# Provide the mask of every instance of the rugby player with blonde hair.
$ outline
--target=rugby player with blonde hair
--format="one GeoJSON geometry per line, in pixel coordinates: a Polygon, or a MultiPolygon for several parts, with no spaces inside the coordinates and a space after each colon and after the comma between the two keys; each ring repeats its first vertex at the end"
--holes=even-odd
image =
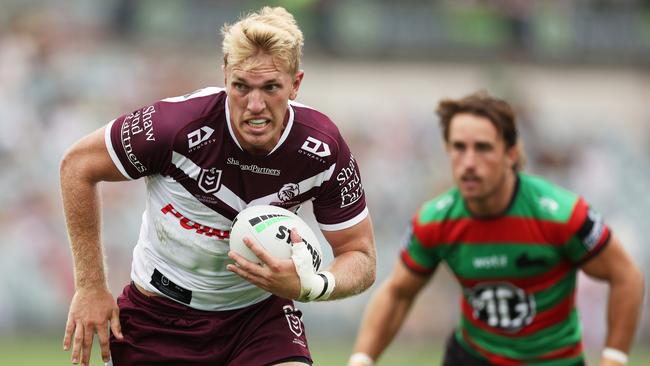
{"type": "MultiPolygon", "coordinates": [[[[312,363],[300,311],[292,301],[323,301],[355,295],[367,289],[375,280],[375,244],[358,165],[335,124],[327,116],[312,108],[295,102],[304,74],[300,67],[303,36],[292,15],[283,9],[266,7],[222,28],[225,88],[207,87],[182,96],[167,98],[121,116],[77,142],[66,153],[61,164],[61,189],[74,263],[75,291],[70,307],[64,338],[64,349],[72,349],[72,362],[88,365],[95,332],[99,339],[103,359],[115,365],[303,365],[312,363]],[[316,220],[335,257],[328,269],[317,273],[307,252],[293,251],[292,259],[275,259],[251,239],[246,243],[264,264],[251,263],[229,249],[229,231],[237,213],[252,205],[271,204],[294,211],[310,200],[316,220]],[[120,181],[146,177],[147,201],[138,240],[134,248],[130,282],[115,302],[107,284],[99,226],[100,206],[97,186],[100,181],[120,181]]],[[[292,244],[300,242],[299,232],[291,231],[292,244]]]]}

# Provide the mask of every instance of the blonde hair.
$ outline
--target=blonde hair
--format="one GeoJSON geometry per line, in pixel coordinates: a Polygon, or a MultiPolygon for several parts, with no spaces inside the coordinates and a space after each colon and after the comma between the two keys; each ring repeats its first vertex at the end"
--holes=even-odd
{"type": "Polygon", "coordinates": [[[223,37],[222,49],[224,57],[224,68],[236,65],[251,68],[256,66],[251,58],[261,53],[270,55],[278,67],[293,75],[299,71],[300,61],[302,55],[303,35],[292,15],[282,7],[264,7],[260,10],[249,14],[239,19],[237,23],[231,25],[225,24],[221,30],[223,37]]]}

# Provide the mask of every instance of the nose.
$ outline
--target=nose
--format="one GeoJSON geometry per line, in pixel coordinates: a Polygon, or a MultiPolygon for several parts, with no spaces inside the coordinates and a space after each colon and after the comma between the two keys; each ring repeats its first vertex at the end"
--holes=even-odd
{"type": "Polygon", "coordinates": [[[253,114],[258,114],[265,110],[265,102],[262,95],[261,91],[257,90],[254,90],[249,93],[247,107],[248,111],[253,114]]]}
{"type": "Polygon", "coordinates": [[[465,152],[462,157],[462,164],[466,169],[469,168],[474,168],[476,164],[476,160],[477,158],[476,153],[474,149],[468,148],[465,152]]]}

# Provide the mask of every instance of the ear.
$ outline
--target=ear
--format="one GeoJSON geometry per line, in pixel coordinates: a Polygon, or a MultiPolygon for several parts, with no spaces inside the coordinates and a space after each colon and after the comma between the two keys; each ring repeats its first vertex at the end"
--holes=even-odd
{"type": "Polygon", "coordinates": [[[300,88],[301,83],[304,76],[304,72],[303,70],[299,70],[296,74],[293,81],[292,86],[291,92],[289,98],[294,101],[297,97],[299,88],[300,88]]]}
{"type": "Polygon", "coordinates": [[[518,144],[515,144],[515,145],[509,148],[507,148],[506,152],[507,166],[514,169],[514,166],[519,162],[520,156],[520,149],[518,144]]]}

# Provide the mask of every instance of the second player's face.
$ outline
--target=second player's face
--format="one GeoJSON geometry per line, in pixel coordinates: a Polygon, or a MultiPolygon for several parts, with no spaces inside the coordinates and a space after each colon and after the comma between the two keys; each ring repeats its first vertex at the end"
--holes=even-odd
{"type": "Polygon", "coordinates": [[[235,135],[243,149],[255,155],[263,155],[271,151],[279,141],[286,124],[288,113],[288,99],[295,99],[303,76],[302,72],[292,75],[278,67],[271,56],[260,53],[251,64],[256,66],[246,68],[236,65],[225,68],[225,83],[228,96],[228,105],[230,116],[230,121],[235,135]]]}
{"type": "Polygon", "coordinates": [[[506,149],[505,142],[492,122],[486,118],[467,113],[461,113],[454,116],[450,124],[447,148],[450,158],[454,180],[462,195],[469,204],[490,202],[492,198],[500,202],[504,199],[509,200],[505,195],[509,194],[506,184],[506,180],[509,175],[514,176],[513,170],[515,149],[506,149]]]}

